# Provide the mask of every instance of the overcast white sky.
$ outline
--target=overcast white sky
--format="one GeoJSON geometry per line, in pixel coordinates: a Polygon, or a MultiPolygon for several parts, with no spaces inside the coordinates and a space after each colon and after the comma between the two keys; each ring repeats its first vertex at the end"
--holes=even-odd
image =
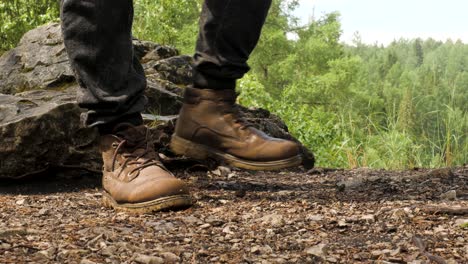
{"type": "Polygon", "coordinates": [[[371,44],[376,42],[384,44],[388,44],[395,39],[404,38],[415,38],[419,37],[425,39],[430,37],[444,41],[449,38],[453,40],[461,39],[464,43],[468,43],[468,0],[446,0],[442,1],[438,0],[300,0],[301,5],[295,13],[304,23],[308,22],[313,13],[315,13],[315,17],[319,17],[326,13],[338,10],[341,14],[341,20],[343,33],[342,40],[348,43],[350,43],[356,30],[360,33],[363,42],[371,44]]]}

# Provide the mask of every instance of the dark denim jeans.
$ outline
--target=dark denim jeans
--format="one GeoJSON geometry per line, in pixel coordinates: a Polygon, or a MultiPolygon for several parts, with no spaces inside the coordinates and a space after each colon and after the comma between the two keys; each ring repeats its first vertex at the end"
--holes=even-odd
{"type": "MultiPolygon", "coordinates": [[[[142,123],[140,113],[144,108],[147,100],[144,94],[146,82],[143,70],[140,64],[133,55],[131,28],[133,19],[133,0],[62,0],[61,17],[64,40],[69,57],[81,88],[78,93],[78,103],[88,111],[84,121],[87,126],[109,127],[120,122],[128,122],[138,125],[142,123]]],[[[205,0],[200,20],[200,29],[194,57],[194,88],[234,89],[236,80],[242,77],[249,70],[247,59],[258,41],[262,27],[272,0],[205,0]]]]}

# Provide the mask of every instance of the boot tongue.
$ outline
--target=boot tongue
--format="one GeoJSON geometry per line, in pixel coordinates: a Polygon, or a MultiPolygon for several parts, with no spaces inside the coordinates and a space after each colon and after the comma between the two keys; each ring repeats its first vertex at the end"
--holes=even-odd
{"type": "Polygon", "coordinates": [[[114,130],[114,135],[123,139],[126,141],[125,148],[133,154],[133,155],[148,158],[155,158],[155,156],[152,152],[148,152],[148,146],[147,129],[144,125],[136,126],[131,124],[123,123],[116,126],[114,130]]]}
{"type": "Polygon", "coordinates": [[[128,143],[130,145],[137,145],[138,143],[146,140],[146,132],[147,128],[143,125],[139,126],[134,126],[131,124],[125,123],[123,123],[118,125],[114,128],[114,132],[113,134],[121,138],[125,139],[128,143]]]}

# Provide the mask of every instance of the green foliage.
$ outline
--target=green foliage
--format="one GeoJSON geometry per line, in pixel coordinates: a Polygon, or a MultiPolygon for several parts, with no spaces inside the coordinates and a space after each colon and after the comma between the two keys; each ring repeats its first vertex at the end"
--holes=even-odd
{"type": "Polygon", "coordinates": [[[303,28],[297,27],[291,14],[292,9],[280,4],[286,1],[274,1],[274,8],[284,10],[270,13],[269,21],[278,21],[265,25],[264,31],[267,35],[262,38],[250,61],[253,71],[238,83],[241,92],[240,103],[268,108],[283,118],[289,126],[290,131],[317,154],[319,166],[336,167],[354,167],[365,166],[377,168],[399,169],[415,167],[433,167],[462,165],[468,161],[468,78],[467,74],[468,60],[468,46],[460,42],[440,42],[432,40],[398,40],[387,47],[362,44],[358,34],[352,47],[339,43],[341,31],[338,13],[327,14],[303,28]],[[290,33],[296,34],[296,39],[286,38],[290,33]]]}
{"type": "MultiPolygon", "coordinates": [[[[177,47],[184,53],[193,53],[196,38],[198,30],[198,21],[202,0],[188,1],[178,1],[162,0],[158,1],[144,0],[135,0],[134,3],[135,8],[134,35],[139,38],[177,47]]],[[[0,32],[0,53],[16,46],[23,34],[29,30],[45,23],[59,20],[59,0],[38,0],[34,1],[16,0],[2,0],[0,3],[0,32]]]]}
{"type": "Polygon", "coordinates": [[[42,24],[52,21],[57,21],[59,16],[59,0],[37,0],[33,1],[15,0],[2,0],[0,3],[0,53],[16,46],[23,34],[29,30],[34,28],[42,24]]]}
{"type": "Polygon", "coordinates": [[[133,32],[134,36],[138,38],[176,47],[183,53],[188,54],[192,54],[194,50],[196,38],[198,31],[198,23],[202,0],[183,1],[163,0],[156,1],[152,0],[134,0],[135,10],[133,32]]]}

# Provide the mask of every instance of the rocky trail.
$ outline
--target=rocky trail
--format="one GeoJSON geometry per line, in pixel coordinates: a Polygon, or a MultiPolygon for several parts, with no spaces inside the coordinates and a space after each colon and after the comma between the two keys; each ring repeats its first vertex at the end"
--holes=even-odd
{"type": "Polygon", "coordinates": [[[432,170],[391,171],[362,169],[350,170],[315,169],[309,171],[299,168],[293,171],[273,172],[259,172],[239,171],[221,167],[210,171],[202,166],[193,166],[183,171],[176,171],[176,175],[190,183],[193,195],[197,202],[192,208],[183,211],[136,215],[116,212],[102,206],[99,177],[90,175],[66,178],[62,176],[28,181],[3,181],[0,188],[0,263],[240,263],[468,263],[468,167],[432,170]]]}

